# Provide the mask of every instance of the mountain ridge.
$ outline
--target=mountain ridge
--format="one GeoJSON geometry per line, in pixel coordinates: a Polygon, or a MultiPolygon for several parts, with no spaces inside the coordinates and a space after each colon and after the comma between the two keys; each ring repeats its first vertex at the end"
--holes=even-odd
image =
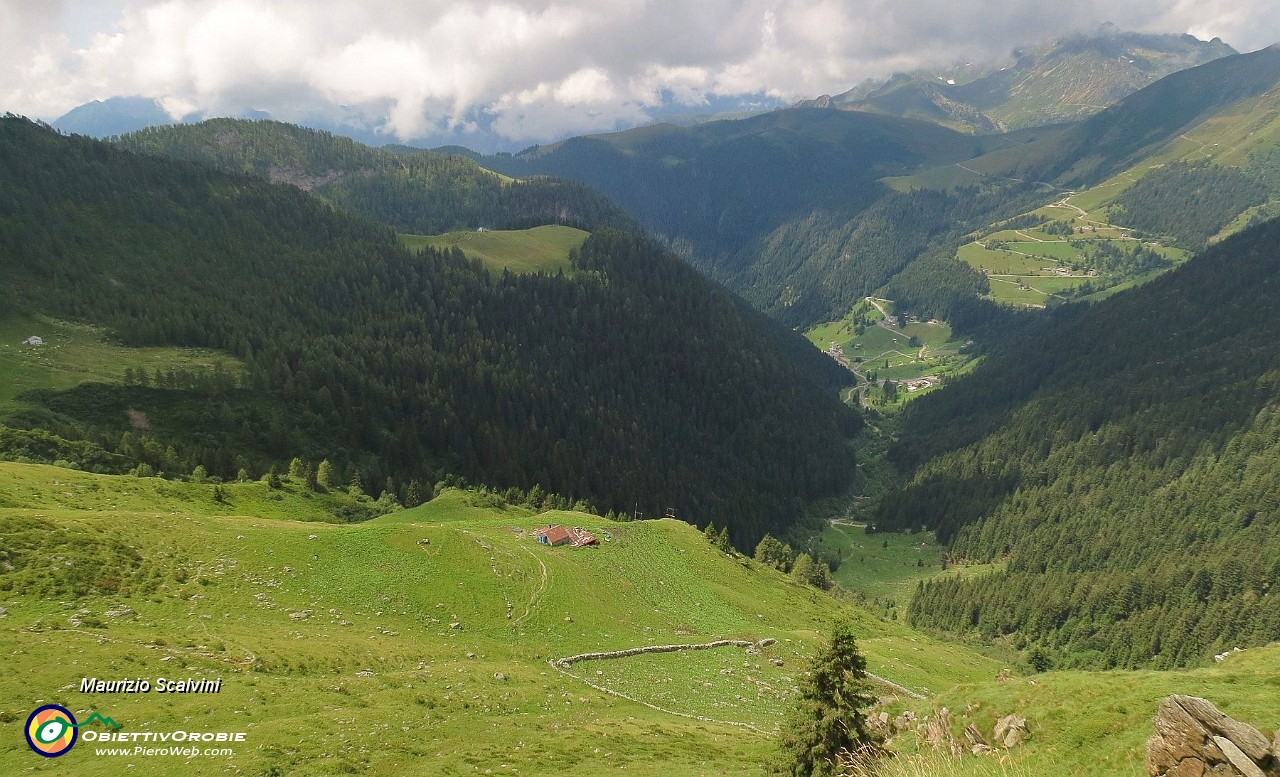
{"type": "Polygon", "coordinates": [[[4,418],[10,426],[51,432],[168,472],[202,471],[226,479],[278,472],[293,458],[330,461],[341,480],[401,500],[448,474],[500,488],[539,489],[598,504],[602,511],[665,513],[669,507],[699,524],[714,519],[744,547],[803,518],[806,501],[839,493],[853,472],[847,438],[861,421],[835,397],[845,373],[793,334],[768,324],[644,236],[601,227],[573,254],[573,273],[494,274],[456,251],[407,252],[390,228],[343,212],[300,190],[54,133],[16,118],[0,121],[3,266],[19,309],[105,325],[126,345],[156,344],[213,347],[244,361],[244,377],[230,384],[165,376],[29,393],[24,407],[4,418]]]}
{"type": "Polygon", "coordinates": [[[1126,32],[1106,26],[1094,34],[1079,33],[1039,47],[1013,50],[1009,64],[967,65],[933,71],[895,74],[882,83],[867,82],[839,95],[818,100],[833,108],[873,112],[933,121],[963,131],[980,134],[1021,129],[1076,120],[1087,117],[1167,75],[1237,52],[1218,38],[1205,42],[1188,35],[1157,35],[1126,32]]]}

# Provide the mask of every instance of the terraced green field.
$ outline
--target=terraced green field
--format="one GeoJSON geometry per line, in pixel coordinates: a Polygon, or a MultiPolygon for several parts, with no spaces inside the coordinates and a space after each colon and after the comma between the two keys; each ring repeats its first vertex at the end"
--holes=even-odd
{"type": "Polygon", "coordinates": [[[1045,265],[1044,261],[1005,250],[993,250],[975,242],[962,246],[958,251],[957,255],[960,260],[981,271],[997,274],[1032,275],[1038,274],[1045,265]]]}
{"type": "Polygon", "coordinates": [[[565,226],[547,225],[524,230],[497,230],[452,232],[439,235],[400,235],[401,242],[409,248],[418,250],[426,246],[438,248],[460,248],[468,257],[481,260],[495,277],[505,269],[518,274],[526,273],[566,271],[570,269],[569,252],[582,245],[588,235],[585,231],[565,226]]]}

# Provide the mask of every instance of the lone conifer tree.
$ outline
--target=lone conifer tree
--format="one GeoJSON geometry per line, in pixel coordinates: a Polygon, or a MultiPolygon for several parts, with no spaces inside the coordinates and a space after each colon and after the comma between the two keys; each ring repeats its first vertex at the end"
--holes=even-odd
{"type": "Polygon", "coordinates": [[[774,772],[793,777],[829,777],[837,773],[841,760],[868,753],[874,753],[880,743],[879,738],[867,729],[865,712],[876,701],[866,678],[866,661],[858,652],[851,624],[839,620],[834,626],[830,645],[813,659],[808,671],[801,679],[797,703],[786,720],[780,736],[781,757],[774,772]]]}

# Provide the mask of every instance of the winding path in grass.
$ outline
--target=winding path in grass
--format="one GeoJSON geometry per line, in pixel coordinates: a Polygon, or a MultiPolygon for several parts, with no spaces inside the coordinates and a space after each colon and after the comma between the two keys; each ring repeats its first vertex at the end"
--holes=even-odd
{"type": "Polygon", "coordinates": [[[542,595],[546,590],[548,583],[548,572],[545,564],[538,555],[526,547],[520,546],[522,550],[529,554],[537,563],[539,567],[540,577],[539,584],[532,594],[523,614],[513,620],[513,624],[519,624],[528,618],[532,613],[542,595]]]}

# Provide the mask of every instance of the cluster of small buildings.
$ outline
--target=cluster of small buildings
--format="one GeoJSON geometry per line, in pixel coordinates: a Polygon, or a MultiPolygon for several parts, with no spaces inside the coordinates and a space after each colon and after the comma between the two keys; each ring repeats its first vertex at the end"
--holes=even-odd
{"type": "Polygon", "coordinates": [[[940,381],[938,377],[934,376],[927,376],[920,378],[904,382],[907,391],[912,392],[922,390],[937,385],[940,381]]]}
{"type": "Polygon", "coordinates": [[[533,535],[539,543],[552,546],[560,546],[567,545],[576,548],[599,544],[597,538],[589,532],[578,527],[570,528],[560,525],[554,525],[534,530],[533,535]]]}

